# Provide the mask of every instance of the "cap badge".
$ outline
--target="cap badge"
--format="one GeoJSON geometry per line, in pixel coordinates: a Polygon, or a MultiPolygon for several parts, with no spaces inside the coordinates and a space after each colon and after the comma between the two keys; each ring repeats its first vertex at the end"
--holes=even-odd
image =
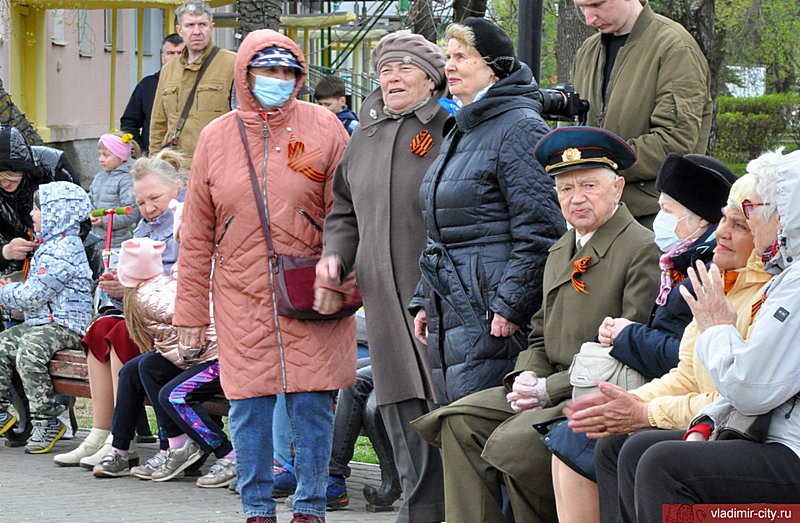
{"type": "Polygon", "coordinates": [[[562,157],[562,162],[567,162],[579,160],[582,158],[581,151],[575,148],[568,148],[563,152],[562,157]]]}
{"type": "Polygon", "coordinates": [[[407,55],[403,57],[402,62],[405,64],[410,64],[411,62],[411,57],[407,55]]]}

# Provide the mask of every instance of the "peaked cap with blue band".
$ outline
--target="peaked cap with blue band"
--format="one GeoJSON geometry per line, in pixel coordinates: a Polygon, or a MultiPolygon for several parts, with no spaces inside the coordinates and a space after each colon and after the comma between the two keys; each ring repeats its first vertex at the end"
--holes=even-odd
{"type": "Polygon", "coordinates": [[[302,67],[297,60],[293,53],[287,50],[276,46],[267,47],[257,52],[248,65],[250,67],[291,67],[297,69],[301,72],[305,73],[302,67]]]}
{"type": "Polygon", "coordinates": [[[535,146],[534,155],[551,177],[562,173],[574,170],[601,167],[606,167],[617,171],[630,168],[638,158],[632,148],[617,135],[606,130],[592,127],[573,126],[555,129],[543,137],[535,146]]]}

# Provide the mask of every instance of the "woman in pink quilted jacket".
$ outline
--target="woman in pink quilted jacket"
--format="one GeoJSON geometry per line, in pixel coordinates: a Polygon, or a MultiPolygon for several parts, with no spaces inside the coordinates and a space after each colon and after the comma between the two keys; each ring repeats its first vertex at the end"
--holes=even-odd
{"type": "Polygon", "coordinates": [[[323,220],[331,206],[331,186],[334,170],[347,144],[348,134],[334,114],[320,106],[295,99],[307,75],[304,56],[295,42],[272,30],[251,31],[238,50],[233,79],[240,108],[215,119],[201,133],[194,156],[184,211],[179,262],[181,269],[174,321],[181,331],[181,342],[196,346],[209,322],[209,280],[211,261],[214,257],[213,289],[222,385],[230,404],[230,426],[237,457],[238,484],[248,522],[276,522],[276,505],[272,497],[273,479],[272,417],[277,394],[284,393],[294,439],[295,463],[298,479],[293,505],[294,523],[324,521],[333,421],[333,390],[355,384],[356,356],[354,317],[314,322],[278,316],[265,236],[258,208],[264,211],[276,254],[309,257],[321,255],[323,220]],[[252,164],[258,190],[253,192],[248,158],[252,164]],[[244,126],[245,140],[240,135],[240,121],[244,126]]]}

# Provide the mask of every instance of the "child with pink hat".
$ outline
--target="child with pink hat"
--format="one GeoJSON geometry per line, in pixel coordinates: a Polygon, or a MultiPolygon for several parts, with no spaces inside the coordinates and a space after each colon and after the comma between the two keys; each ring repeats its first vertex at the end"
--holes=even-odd
{"type": "MultiPolygon", "coordinates": [[[[94,209],[112,208],[129,206],[133,209],[131,214],[114,216],[112,227],[111,250],[118,251],[122,242],[131,238],[130,228],[138,222],[140,216],[133,192],[133,181],[130,174],[132,164],[131,159],[140,156],[140,149],[130,134],[124,134],[118,130],[100,136],[98,144],[99,160],[102,170],[96,174],[89,191],[89,196],[94,209]]],[[[109,216],[92,217],[93,232],[101,238],[105,238],[109,216]]],[[[113,256],[109,268],[116,268],[116,256],[113,256]]]]}
{"type": "MultiPolygon", "coordinates": [[[[137,238],[123,242],[120,250],[117,276],[125,289],[124,304],[125,318],[130,337],[142,350],[143,354],[126,363],[120,372],[118,392],[112,425],[112,450],[93,468],[95,477],[114,477],[128,475],[160,482],[182,476],[185,470],[206,454],[215,453],[217,461],[208,474],[197,479],[198,486],[209,488],[225,487],[236,477],[235,456],[232,445],[219,424],[202,408],[202,403],[222,392],[219,377],[215,331],[212,324],[200,349],[181,345],[172,318],[177,287],[175,266],[171,275],[164,275],[162,258],[166,243],[145,238],[137,238]],[[146,394],[153,406],[159,426],[169,441],[169,448],[161,451],[143,465],[131,469],[128,454],[134,435],[137,408],[146,394]]],[[[169,204],[175,216],[175,238],[180,226],[181,204],[174,200],[169,204]]]]}

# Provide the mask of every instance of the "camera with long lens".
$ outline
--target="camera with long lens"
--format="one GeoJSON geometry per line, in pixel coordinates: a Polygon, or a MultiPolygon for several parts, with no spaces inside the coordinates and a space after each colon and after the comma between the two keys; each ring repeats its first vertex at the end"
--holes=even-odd
{"type": "Polygon", "coordinates": [[[557,84],[554,89],[539,89],[535,98],[543,105],[542,114],[543,118],[551,120],[566,121],[572,122],[577,115],[579,125],[584,125],[589,108],[589,104],[588,100],[580,98],[579,93],[575,91],[571,84],[557,84]]]}

